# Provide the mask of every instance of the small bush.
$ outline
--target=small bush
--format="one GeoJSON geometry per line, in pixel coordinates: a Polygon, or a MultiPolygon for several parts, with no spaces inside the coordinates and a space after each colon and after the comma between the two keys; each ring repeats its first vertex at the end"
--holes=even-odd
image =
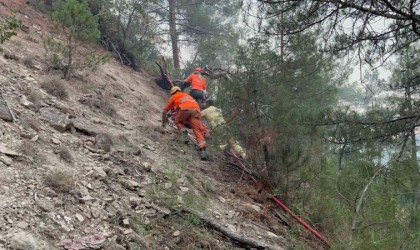
{"type": "Polygon", "coordinates": [[[214,185],[210,180],[206,180],[206,181],[202,183],[202,186],[204,190],[205,191],[209,194],[213,194],[216,193],[216,189],[214,185]]]}
{"type": "Polygon", "coordinates": [[[63,193],[67,193],[74,189],[75,185],[75,179],[72,175],[67,172],[63,171],[56,171],[46,175],[44,179],[44,184],[49,187],[56,191],[63,193]]]}
{"type": "Polygon", "coordinates": [[[39,43],[37,39],[30,35],[27,35],[25,38],[26,40],[34,43],[39,43]]]}
{"type": "Polygon", "coordinates": [[[28,142],[24,141],[21,145],[20,147],[20,151],[23,155],[28,156],[34,156],[38,155],[39,152],[38,147],[34,146],[32,142],[28,142]]]}
{"type": "Polygon", "coordinates": [[[28,3],[33,6],[34,6],[34,8],[42,12],[46,13],[52,9],[52,0],[48,1],[42,0],[27,0],[27,4],[28,3]]]}
{"type": "MultiPolygon", "coordinates": [[[[16,35],[16,29],[21,26],[21,21],[19,20],[14,16],[9,16],[4,20],[0,19],[0,44],[2,44],[7,40],[11,38],[12,36],[16,35]]],[[[2,51],[2,49],[0,46],[0,51],[2,51]]]]}
{"type": "Polygon", "coordinates": [[[72,155],[68,149],[64,147],[59,148],[56,152],[62,160],[63,160],[68,163],[72,163],[73,161],[73,157],[72,155]]]}
{"type": "Polygon", "coordinates": [[[27,98],[27,100],[33,103],[33,108],[31,108],[32,110],[36,112],[41,108],[42,104],[42,97],[41,93],[31,88],[29,88],[25,90],[25,95],[27,98]]]}
{"type": "Polygon", "coordinates": [[[99,111],[102,113],[111,117],[116,117],[117,113],[116,108],[108,101],[106,101],[103,99],[104,98],[100,96],[96,98],[92,97],[90,97],[84,98],[78,101],[84,104],[90,108],[95,111],[99,111]]]}
{"type": "Polygon", "coordinates": [[[81,2],[75,0],[59,1],[55,9],[50,15],[50,19],[54,23],[56,28],[60,29],[64,35],[63,42],[50,37],[44,40],[44,46],[46,53],[46,57],[50,59],[53,65],[59,66],[59,69],[63,71],[63,77],[68,80],[74,71],[87,69],[93,71],[97,66],[105,63],[108,59],[110,55],[98,53],[98,50],[87,49],[83,49],[83,46],[97,42],[100,37],[100,32],[98,28],[98,17],[92,15],[88,7],[88,2],[85,0],[81,2]]]}
{"type": "Polygon", "coordinates": [[[49,78],[51,79],[47,79],[41,86],[46,92],[62,100],[64,100],[68,99],[68,94],[64,81],[60,79],[56,78],[49,78]]]}
{"type": "Polygon", "coordinates": [[[32,68],[34,67],[34,57],[32,56],[28,56],[24,58],[23,62],[26,67],[31,69],[32,68]]]}

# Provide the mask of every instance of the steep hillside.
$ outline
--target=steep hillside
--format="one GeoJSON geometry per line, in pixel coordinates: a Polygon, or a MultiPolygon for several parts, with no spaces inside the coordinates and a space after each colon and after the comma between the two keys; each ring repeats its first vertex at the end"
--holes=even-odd
{"type": "MultiPolygon", "coordinates": [[[[234,249],[242,247],[208,223],[212,221],[231,233],[269,245],[274,249],[295,248],[298,241],[292,238],[303,238],[305,233],[290,233],[275,214],[271,202],[262,194],[256,193],[239,171],[228,164],[223,155],[215,149],[209,148],[214,160],[209,162],[200,161],[193,147],[179,143],[176,131],[171,128],[164,130],[160,127],[160,114],[168,94],[157,87],[149,74],[134,71],[111,60],[93,73],[82,73],[68,81],[61,80],[57,72],[45,72],[43,40],[52,30],[45,14],[36,11],[23,0],[15,1],[0,1],[0,14],[5,15],[14,10],[25,26],[17,35],[3,45],[4,51],[0,58],[0,91],[4,98],[0,105],[0,249],[226,249],[234,249]],[[10,116],[5,100],[14,112],[16,121],[10,116]],[[191,211],[202,212],[195,215],[191,211]]],[[[312,243],[314,249],[321,247],[312,243]]]]}

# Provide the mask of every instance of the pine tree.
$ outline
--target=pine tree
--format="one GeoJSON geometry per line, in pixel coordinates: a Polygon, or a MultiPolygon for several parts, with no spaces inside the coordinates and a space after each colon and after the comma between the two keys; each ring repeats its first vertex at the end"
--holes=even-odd
{"type": "Polygon", "coordinates": [[[87,0],[80,3],[76,0],[69,0],[65,2],[60,1],[57,5],[54,11],[50,14],[50,18],[58,29],[64,34],[65,39],[63,43],[52,38],[45,39],[44,43],[47,53],[53,58],[55,66],[59,68],[63,71],[63,77],[67,80],[75,69],[84,69],[86,68],[94,70],[97,65],[106,62],[107,56],[100,56],[96,54],[96,51],[89,49],[84,49],[82,52],[82,45],[88,45],[98,41],[100,34],[98,27],[98,18],[92,15],[92,14],[89,10],[87,0]]]}
{"type": "Polygon", "coordinates": [[[159,53],[157,51],[156,40],[157,22],[150,12],[158,7],[155,4],[156,0],[120,0],[114,1],[94,0],[90,0],[90,7],[93,13],[97,14],[99,18],[99,28],[101,31],[101,39],[107,50],[113,53],[117,60],[119,60],[122,64],[127,65],[137,70],[145,64],[158,58],[159,53]]]}
{"type": "Polygon", "coordinates": [[[286,200],[290,198],[289,192],[300,182],[295,179],[301,168],[310,162],[315,150],[315,145],[320,142],[316,137],[315,126],[318,122],[319,117],[328,110],[335,101],[335,79],[332,71],[333,67],[329,60],[317,51],[313,34],[308,34],[290,39],[288,50],[294,56],[282,57],[271,49],[269,41],[258,39],[251,41],[249,46],[241,49],[235,62],[238,72],[233,75],[233,83],[218,84],[218,100],[221,100],[225,110],[235,110],[236,120],[232,125],[233,131],[241,137],[246,146],[249,160],[264,179],[273,189],[277,188],[279,194],[286,200]],[[283,63],[286,67],[282,67],[283,63]]]}

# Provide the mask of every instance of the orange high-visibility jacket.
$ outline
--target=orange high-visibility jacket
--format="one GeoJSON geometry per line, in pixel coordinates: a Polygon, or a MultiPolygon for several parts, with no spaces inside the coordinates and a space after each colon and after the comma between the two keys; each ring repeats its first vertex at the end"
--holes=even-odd
{"type": "Polygon", "coordinates": [[[168,101],[164,108],[164,112],[168,112],[172,108],[176,111],[186,108],[192,108],[200,110],[198,103],[188,94],[181,92],[177,92],[171,96],[168,101]]]}
{"type": "Polygon", "coordinates": [[[191,83],[191,89],[200,90],[202,91],[206,89],[206,81],[205,77],[198,73],[193,72],[185,81],[186,82],[191,83]]]}

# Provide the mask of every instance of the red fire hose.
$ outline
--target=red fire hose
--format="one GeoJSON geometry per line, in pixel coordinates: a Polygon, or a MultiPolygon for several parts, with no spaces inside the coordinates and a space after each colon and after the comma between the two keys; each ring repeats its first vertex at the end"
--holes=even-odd
{"type": "MultiPolygon", "coordinates": [[[[328,241],[324,238],[322,234],[318,232],[310,226],[308,224],[295,214],[285,205],[276,197],[272,194],[272,198],[276,204],[278,204],[283,210],[289,214],[297,221],[307,229],[314,235],[324,243],[328,248],[332,248],[328,241]]],[[[230,149],[229,154],[234,157],[237,162],[238,162],[240,166],[244,171],[250,178],[255,185],[259,185],[256,179],[252,176],[240,158],[236,155],[232,149],[230,149]]]]}

